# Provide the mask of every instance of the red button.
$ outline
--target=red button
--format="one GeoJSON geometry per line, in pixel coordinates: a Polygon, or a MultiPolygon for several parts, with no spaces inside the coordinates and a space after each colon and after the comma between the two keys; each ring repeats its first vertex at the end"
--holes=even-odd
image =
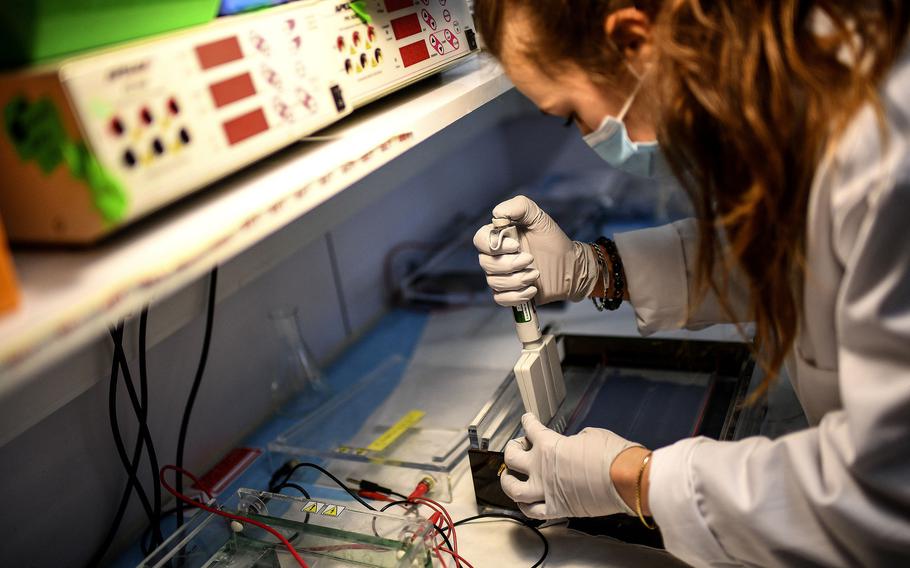
{"type": "Polygon", "coordinates": [[[180,110],[179,104],[175,98],[171,97],[168,102],[168,108],[171,114],[175,115],[179,114],[180,110]]]}
{"type": "Polygon", "coordinates": [[[123,135],[125,131],[125,127],[122,121],[117,117],[113,117],[110,122],[110,127],[111,131],[114,135],[119,136],[123,135]]]}
{"type": "Polygon", "coordinates": [[[151,111],[147,108],[143,108],[140,114],[141,119],[144,124],[148,125],[152,123],[154,119],[151,111]]]}

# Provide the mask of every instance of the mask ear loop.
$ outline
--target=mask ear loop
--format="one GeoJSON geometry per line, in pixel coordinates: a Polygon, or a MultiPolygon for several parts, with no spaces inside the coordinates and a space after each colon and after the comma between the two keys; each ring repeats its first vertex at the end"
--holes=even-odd
{"type": "Polygon", "coordinates": [[[646,73],[643,75],[639,75],[627,62],[627,67],[631,74],[637,79],[637,83],[629,97],[627,99],[617,116],[618,121],[622,122],[624,118],[630,109],[642,86],[646,73]]]}

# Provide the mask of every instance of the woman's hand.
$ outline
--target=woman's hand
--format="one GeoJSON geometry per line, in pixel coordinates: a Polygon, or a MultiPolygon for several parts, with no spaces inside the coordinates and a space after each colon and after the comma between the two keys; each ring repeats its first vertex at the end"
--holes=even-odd
{"type": "Polygon", "coordinates": [[[607,430],[588,428],[573,436],[560,435],[541,424],[533,414],[527,413],[521,418],[526,437],[508,442],[505,451],[505,462],[508,469],[502,475],[501,484],[504,491],[519,507],[526,516],[537,519],[604,516],[619,513],[634,515],[635,484],[641,460],[630,470],[625,462],[632,464],[635,456],[623,461],[622,473],[635,471],[632,480],[631,506],[616,489],[610,473],[621,457],[635,450],[647,455],[647,450],[607,430]]]}
{"type": "Polygon", "coordinates": [[[473,245],[478,249],[480,265],[487,275],[487,281],[494,293],[494,300],[502,306],[514,306],[534,299],[539,305],[562,300],[580,301],[589,296],[602,279],[594,252],[589,245],[571,241],[554,221],[531,200],[521,195],[499,204],[493,211],[494,218],[509,218],[518,229],[521,243],[506,237],[497,252],[490,249],[490,236],[494,228],[492,224],[486,225],[476,232],[473,245]]]}

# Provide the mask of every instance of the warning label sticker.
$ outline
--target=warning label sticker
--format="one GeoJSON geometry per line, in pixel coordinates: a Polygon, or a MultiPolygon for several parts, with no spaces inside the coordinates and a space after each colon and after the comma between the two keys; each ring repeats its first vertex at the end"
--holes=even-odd
{"type": "Polygon", "coordinates": [[[313,501],[308,501],[301,510],[307,513],[316,514],[326,506],[327,504],[313,501]]]}
{"type": "Polygon", "coordinates": [[[325,516],[338,517],[342,514],[346,507],[332,504],[329,504],[321,513],[325,516]]]}

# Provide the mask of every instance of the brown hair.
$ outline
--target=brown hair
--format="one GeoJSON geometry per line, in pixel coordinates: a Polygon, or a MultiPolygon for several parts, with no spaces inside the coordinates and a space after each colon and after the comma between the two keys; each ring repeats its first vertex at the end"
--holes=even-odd
{"type": "Polygon", "coordinates": [[[675,173],[692,197],[699,223],[698,283],[701,296],[713,288],[729,313],[726,278],[714,279],[716,264],[727,274],[735,267],[746,275],[750,290],[750,318],[756,323],[756,341],[768,377],[757,395],[765,390],[792,348],[799,324],[802,283],[805,276],[804,250],[809,193],[819,162],[863,105],[871,104],[883,119],[877,88],[903,47],[910,23],[910,11],[903,0],[800,0],[752,1],[654,0],[646,1],[536,0],[532,6],[516,0],[475,0],[476,23],[491,53],[502,56],[505,18],[518,11],[528,18],[536,39],[519,47],[546,72],[562,61],[571,61],[592,72],[595,80],[609,81],[625,68],[617,65],[623,55],[606,36],[604,23],[608,13],[633,5],[652,18],[656,69],[652,72],[659,98],[658,140],[675,173]]]}

